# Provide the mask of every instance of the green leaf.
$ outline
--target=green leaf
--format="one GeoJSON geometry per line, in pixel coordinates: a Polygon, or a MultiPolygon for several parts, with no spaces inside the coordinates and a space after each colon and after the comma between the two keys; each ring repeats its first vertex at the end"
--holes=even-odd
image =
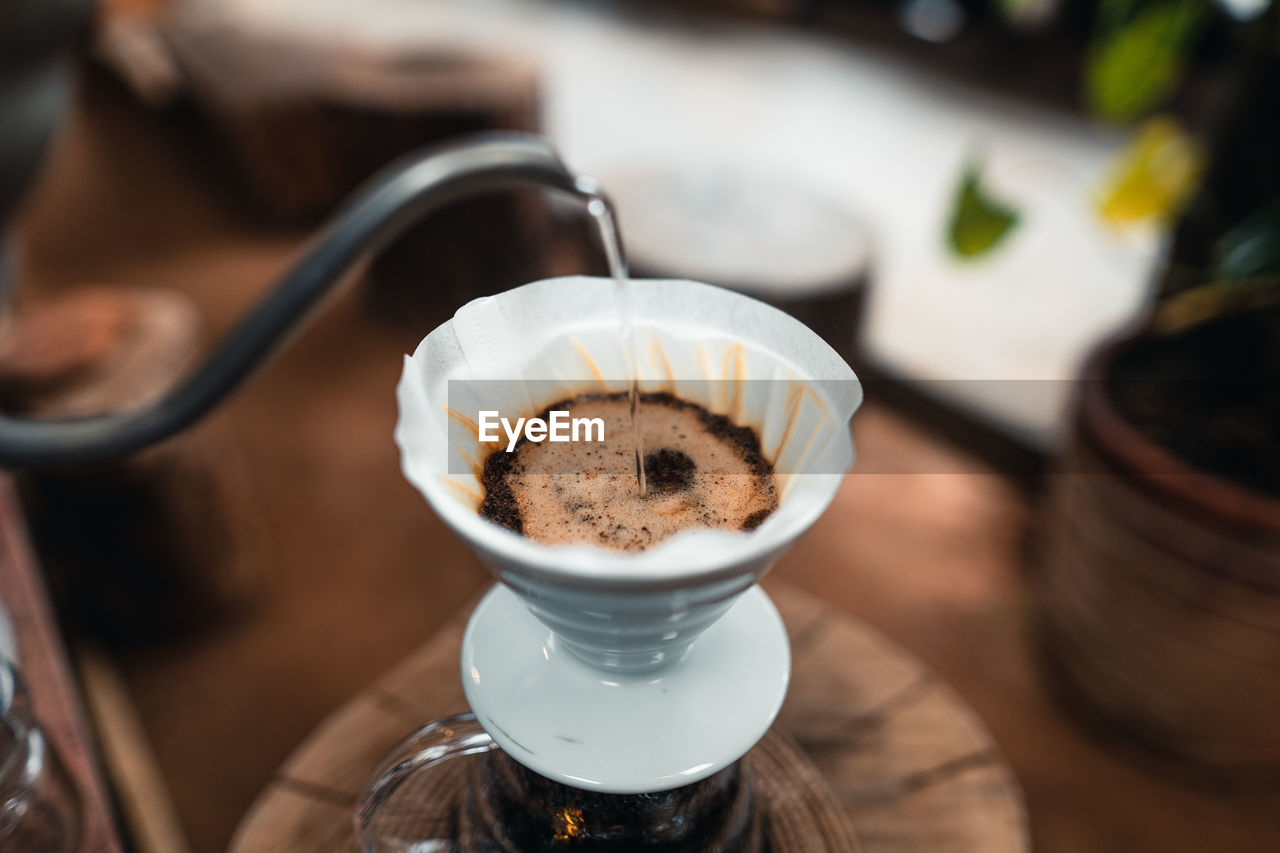
{"type": "Polygon", "coordinates": [[[1104,7],[1100,10],[1097,30],[1086,68],[1086,96],[1091,109],[1102,118],[1115,121],[1129,121],[1152,109],[1168,98],[1180,77],[1188,49],[1202,19],[1202,6],[1199,0],[1162,0],[1137,11],[1127,23],[1119,23],[1117,18],[1129,12],[1128,8],[1104,7]]]}
{"type": "Polygon", "coordinates": [[[1019,213],[1010,205],[992,198],[981,185],[980,167],[972,163],[966,166],[956,195],[948,230],[948,244],[956,255],[963,258],[975,258],[989,251],[1002,241],[1019,222],[1019,213]]]}
{"type": "Polygon", "coordinates": [[[1215,279],[1226,284],[1237,285],[1264,277],[1280,275],[1280,199],[1239,223],[1221,238],[1216,248],[1215,279]]]}

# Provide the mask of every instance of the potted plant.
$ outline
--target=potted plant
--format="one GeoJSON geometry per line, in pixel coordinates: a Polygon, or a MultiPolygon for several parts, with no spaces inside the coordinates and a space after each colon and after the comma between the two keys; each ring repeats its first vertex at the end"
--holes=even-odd
{"type": "MultiPolygon", "coordinates": [[[[1274,0],[1237,31],[1245,46],[1239,79],[1214,131],[1201,180],[1173,230],[1171,248],[1150,313],[1089,356],[1078,386],[1071,430],[1048,498],[1043,558],[1036,573],[1037,629],[1059,692],[1096,721],[1223,779],[1280,779],[1280,545],[1280,8],[1274,0]]],[[[1209,11],[1180,0],[1158,0],[1175,15],[1205,16],[1209,11]]],[[[1188,43],[1183,24],[1171,24],[1164,35],[1188,43]]],[[[1134,63],[1129,69],[1140,76],[1152,70],[1134,63]]]]}

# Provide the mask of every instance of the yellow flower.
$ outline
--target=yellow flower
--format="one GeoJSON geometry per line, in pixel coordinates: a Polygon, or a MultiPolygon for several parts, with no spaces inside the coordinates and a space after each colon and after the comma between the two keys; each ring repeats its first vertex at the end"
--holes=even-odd
{"type": "Polygon", "coordinates": [[[1105,221],[1114,225],[1122,225],[1153,217],[1170,218],[1179,212],[1197,186],[1203,165],[1203,153],[1175,119],[1165,116],[1156,116],[1145,122],[1136,136],[1118,158],[1100,197],[1099,212],[1105,221]]]}

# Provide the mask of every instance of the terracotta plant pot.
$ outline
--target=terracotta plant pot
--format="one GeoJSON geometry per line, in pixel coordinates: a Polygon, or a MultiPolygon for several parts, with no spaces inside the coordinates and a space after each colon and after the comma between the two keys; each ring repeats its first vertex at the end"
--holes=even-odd
{"type": "MultiPolygon", "coordinates": [[[[1118,410],[1115,389],[1116,366],[1151,347],[1150,338],[1126,336],[1104,344],[1088,361],[1079,390],[1071,437],[1049,497],[1044,558],[1037,577],[1038,626],[1050,669],[1065,698],[1111,729],[1221,779],[1280,781],[1280,525],[1280,500],[1194,466],[1156,443],[1118,410]]],[[[1198,416],[1194,407],[1177,418],[1198,416]]]]}

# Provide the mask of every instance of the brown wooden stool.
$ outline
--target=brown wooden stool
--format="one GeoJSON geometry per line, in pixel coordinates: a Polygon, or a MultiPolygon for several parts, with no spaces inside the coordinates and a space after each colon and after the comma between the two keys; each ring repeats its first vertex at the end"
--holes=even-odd
{"type": "MultiPolygon", "coordinates": [[[[258,545],[252,502],[234,446],[216,420],[128,458],[87,465],[62,466],[22,472],[17,483],[28,514],[33,540],[46,568],[56,601],[75,625],[111,639],[140,639],[175,631],[245,600],[255,582],[252,557],[258,545]]],[[[0,335],[0,401],[7,411],[31,417],[66,418],[123,410],[151,401],[186,372],[198,351],[201,323],[195,305],[176,291],[88,289],[16,310],[0,335]]]]}

